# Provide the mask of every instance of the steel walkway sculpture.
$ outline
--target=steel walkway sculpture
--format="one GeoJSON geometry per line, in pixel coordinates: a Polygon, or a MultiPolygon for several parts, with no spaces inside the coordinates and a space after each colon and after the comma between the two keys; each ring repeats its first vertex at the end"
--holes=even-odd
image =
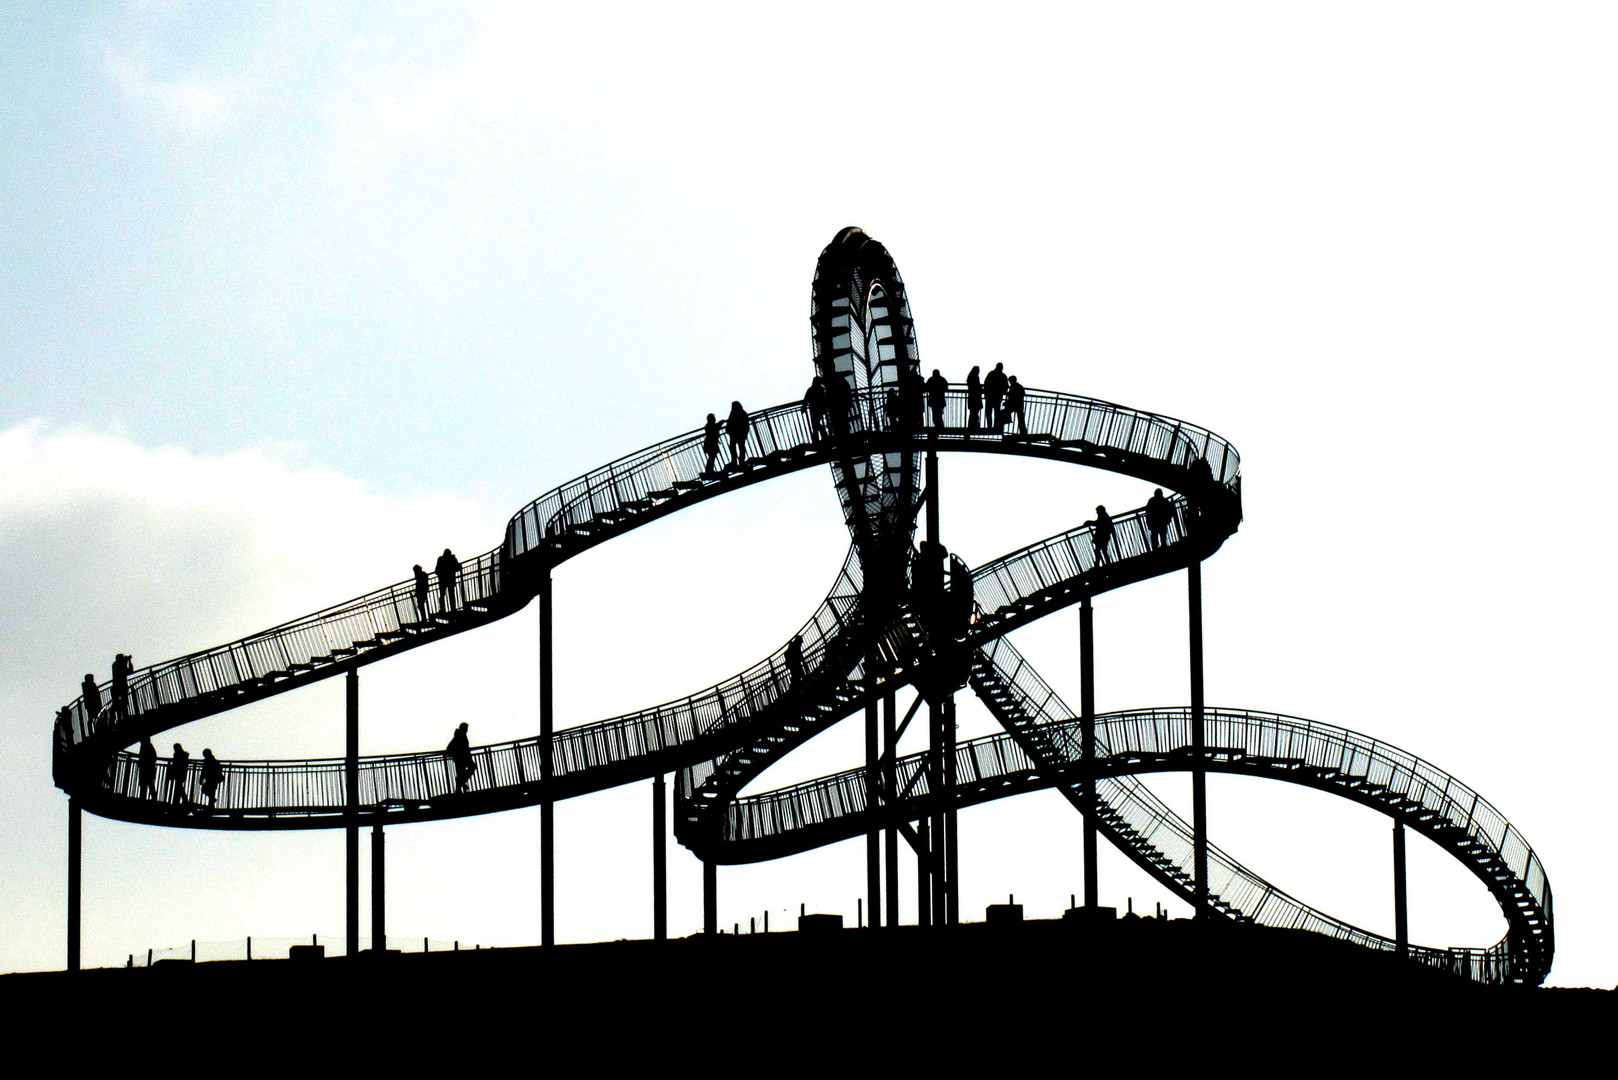
{"type": "MultiPolygon", "coordinates": [[[[832,389],[823,417],[796,402],[750,414],[745,462],[709,470],[701,430],[675,437],[569,482],[524,507],[509,523],[502,544],[463,566],[458,608],[422,611],[408,580],[246,638],[134,672],[125,698],[90,714],[81,698],[60,715],[54,729],[54,779],[70,796],[74,844],[81,810],[128,821],[203,829],[349,828],[352,895],[356,828],[545,806],[562,799],[677,770],[675,835],[711,867],[767,859],[866,834],[875,876],[876,830],[888,829],[889,917],[895,917],[893,835],[903,832],[939,891],[919,900],[924,920],[954,922],[953,810],[1040,787],[1058,787],[1096,830],[1203,915],[1310,929],[1489,982],[1540,983],[1553,955],[1551,892],[1539,859],[1502,814],[1459,780],[1385,743],[1309,720],[1202,705],[1200,687],[1200,564],[1234,533],[1241,519],[1239,457],[1226,440],[1190,423],[1089,398],[1027,389],[1017,431],[988,423],[971,409],[967,386],[949,386],[939,424],[919,403],[919,354],[901,279],[885,249],[858,229],[843,229],[819,258],[811,319],[817,375],[832,389]],[[744,672],[694,695],[620,717],[551,732],[548,657],[551,570],[573,556],[677,510],[753,483],[828,464],[854,541],[831,592],[795,638],[744,672]],[[477,768],[464,792],[443,752],[315,760],[226,762],[216,807],[192,810],[140,785],[138,758],[126,749],[143,737],[343,673],[516,613],[538,596],[542,611],[541,736],[472,748],[477,768]],[[1489,949],[1428,949],[1381,937],[1318,912],[1240,866],[1135,779],[1163,770],[1245,773],[1322,789],[1372,807],[1442,846],[1484,883],[1506,914],[1507,936],[1489,949]],[[1171,519],[1155,544],[1145,507],[1113,518],[1114,535],[1099,558],[1092,524],[1044,540],[971,571],[969,618],[941,618],[933,571],[913,544],[917,515],[928,509],[929,538],[936,541],[936,455],[957,452],[1005,454],[1066,462],[1139,478],[1174,492],[1171,519]],[[1089,600],[1133,581],[1188,570],[1193,622],[1193,705],[1094,715],[1087,699],[1076,715],[1011,647],[1008,631],[1064,607],[1089,600]],[[764,794],[740,796],[743,786],[797,745],[861,709],[867,716],[867,766],[764,794]],[[897,757],[892,693],[913,684],[935,717],[930,751],[897,757]],[[952,693],[969,684],[1006,733],[954,745],[952,693]],[[876,750],[877,705],[887,705],[885,753],[876,750]]],[[[70,882],[70,966],[77,966],[77,876],[70,882]]],[[[186,791],[196,792],[201,763],[190,763],[186,791]]]]}

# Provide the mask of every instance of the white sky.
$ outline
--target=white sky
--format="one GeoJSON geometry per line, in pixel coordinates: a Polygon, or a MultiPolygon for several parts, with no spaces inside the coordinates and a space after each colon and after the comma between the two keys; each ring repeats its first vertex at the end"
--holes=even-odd
{"type": "MultiPolygon", "coordinates": [[[[1270,709],[1343,725],[1420,754],[1474,786],[1516,822],[1543,858],[1556,894],[1559,985],[1618,984],[1607,763],[1618,748],[1607,686],[1614,593],[1607,484],[1615,271],[1614,18],[1602,4],[1002,5],[991,22],[921,5],[537,5],[300,7],[4,4],[0,55],[0,623],[1,971],[62,965],[66,800],[49,779],[50,715],[121,650],[145,664],[241,635],[402,577],[447,544],[464,556],[491,548],[520,504],[584,470],[693,426],[738,398],[753,409],[799,397],[810,375],[807,313],[814,258],[840,227],[857,223],[890,247],[909,285],[924,365],[954,378],[1000,359],[1028,385],[1108,398],[1212,426],[1243,452],[1248,521],[1206,569],[1209,703],[1270,709]]],[[[782,643],[824,593],[847,542],[826,476],[812,472],[705,505],[585,556],[559,573],[559,720],[581,723],[706,687],[782,643]]],[[[185,942],[342,932],[342,832],[231,835],[143,828],[86,820],[86,962],[185,942]]],[[[513,945],[537,940],[537,809],[389,832],[389,928],[398,935],[513,945]]],[[[1385,819],[1277,784],[1214,778],[1214,840],[1308,902],[1385,933],[1392,923],[1385,819]]],[[[364,752],[439,747],[462,718],[480,743],[537,730],[532,611],[490,629],[366,669],[361,684],[364,752]]],[[[1041,463],[947,459],[943,538],[974,565],[1083,520],[1095,504],[1140,505],[1139,484],[1041,463]]],[[[565,803],[559,811],[560,937],[586,941],[650,932],[648,783],[565,803]]],[[[1077,816],[1046,793],[963,814],[963,912],[1015,892],[1033,915],[1054,915],[1078,887],[1077,816]]],[[[1175,577],[1099,600],[1099,707],[1183,702],[1183,581],[1175,577]]],[[[721,921],[814,908],[852,913],[864,886],[860,842],[764,866],[721,870],[721,921]]],[[[176,732],[226,758],[341,753],[341,690],[334,682],[176,732]]],[[[1492,945],[1504,927],[1483,890],[1423,841],[1412,846],[1412,938],[1426,944],[1492,945]]],[[[1017,643],[1076,700],[1076,616],[1069,611],[1017,635],[1017,643]]],[[[769,774],[771,784],[857,763],[859,733],[847,724],[769,774]]],[[[1115,856],[1102,865],[1103,901],[1148,910],[1165,892],[1115,856]]],[[[698,864],[675,848],[672,931],[700,924],[698,864]]],[[[962,709],[968,736],[991,730],[982,710],[962,709]]]]}

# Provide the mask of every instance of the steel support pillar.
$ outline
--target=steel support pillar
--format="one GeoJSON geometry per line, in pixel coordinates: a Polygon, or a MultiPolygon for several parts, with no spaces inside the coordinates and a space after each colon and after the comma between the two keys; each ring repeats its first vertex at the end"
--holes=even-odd
{"type": "Polygon", "coordinates": [[[704,934],[715,935],[718,929],[717,916],[717,864],[711,861],[703,860],[703,892],[704,934]]]}
{"type": "Polygon", "coordinates": [[[1080,662],[1082,751],[1086,766],[1081,788],[1083,806],[1083,895],[1085,908],[1098,907],[1097,830],[1094,814],[1096,803],[1096,756],[1094,684],[1094,654],[1092,602],[1088,595],[1081,599],[1080,614],[1080,662]]]}
{"type": "Polygon", "coordinates": [[[379,818],[373,822],[371,838],[371,937],[373,954],[379,956],[386,955],[385,855],[384,825],[379,818]]]}
{"type": "Polygon", "coordinates": [[[932,855],[930,817],[923,817],[916,822],[918,849],[916,853],[917,877],[917,927],[930,927],[932,923],[932,855]]]}
{"type": "Polygon", "coordinates": [[[1200,560],[1188,566],[1188,606],[1192,763],[1193,836],[1194,847],[1195,918],[1204,919],[1211,915],[1208,903],[1208,850],[1206,808],[1206,760],[1201,581],[1200,560]]]}
{"type": "Polygon", "coordinates": [[[1405,827],[1402,821],[1396,820],[1393,826],[1393,856],[1396,953],[1403,958],[1409,955],[1406,869],[1406,842],[1405,827]]]}
{"type": "MultiPolygon", "coordinates": [[[[891,807],[897,800],[896,698],[891,690],[883,700],[883,739],[884,749],[882,777],[882,790],[885,803],[891,807]]],[[[899,925],[899,888],[898,823],[890,818],[886,829],[885,848],[887,902],[886,925],[893,928],[899,925]]]]}
{"type": "Polygon", "coordinates": [[[76,799],[69,799],[68,841],[67,926],[67,955],[66,970],[78,972],[81,968],[81,912],[82,890],[82,811],[76,799]]]}
{"type": "Polygon", "coordinates": [[[359,710],[358,670],[350,667],[345,677],[345,759],[344,766],[346,847],[345,876],[346,893],[345,914],[346,951],[349,956],[357,956],[359,951],[360,917],[359,791],[358,774],[359,710]]]}
{"type": "Polygon", "coordinates": [[[944,717],[943,770],[945,778],[945,789],[949,796],[944,815],[943,877],[945,885],[945,925],[954,926],[959,924],[958,856],[957,810],[953,794],[956,788],[957,770],[955,701],[952,693],[945,701],[944,717]]]}
{"type": "Polygon", "coordinates": [[[869,912],[869,927],[878,928],[882,925],[881,910],[881,831],[878,825],[881,801],[881,765],[879,753],[879,703],[875,695],[875,656],[873,652],[866,657],[866,679],[869,696],[865,707],[866,803],[871,818],[866,837],[866,907],[869,912]]]}
{"type": "Polygon", "coordinates": [[[540,829],[541,945],[547,947],[555,945],[554,839],[553,760],[553,653],[552,580],[548,567],[541,581],[538,600],[539,616],[540,684],[540,757],[541,776],[540,829]]]}
{"type": "Polygon", "coordinates": [[[654,779],[653,788],[653,901],[654,941],[667,941],[667,862],[666,779],[664,773],[658,773],[654,779]]]}

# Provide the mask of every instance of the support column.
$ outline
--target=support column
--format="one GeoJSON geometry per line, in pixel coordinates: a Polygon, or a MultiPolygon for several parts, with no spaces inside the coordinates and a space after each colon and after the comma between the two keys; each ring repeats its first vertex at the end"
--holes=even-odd
{"type": "Polygon", "coordinates": [[[865,744],[866,762],[865,789],[867,806],[872,816],[866,839],[866,862],[867,892],[866,907],[869,912],[869,927],[878,928],[882,925],[881,910],[881,831],[878,825],[881,802],[881,782],[879,750],[879,704],[875,695],[874,653],[868,653],[866,660],[866,681],[869,696],[865,708],[865,744]]]}
{"type": "Polygon", "coordinates": [[[945,701],[944,761],[945,789],[951,795],[945,811],[944,877],[946,892],[945,924],[951,926],[959,925],[958,851],[957,810],[953,796],[956,787],[957,773],[956,736],[956,714],[954,697],[952,693],[945,701]]]}
{"type": "Polygon", "coordinates": [[[1195,918],[1206,919],[1210,914],[1208,903],[1208,856],[1206,810],[1206,778],[1202,622],[1200,561],[1191,563],[1188,569],[1188,609],[1190,676],[1193,825],[1194,843],[1195,918]]]}
{"type": "Polygon", "coordinates": [[[1081,724],[1083,751],[1086,767],[1081,787],[1083,804],[1085,808],[1083,827],[1083,885],[1084,907],[1091,908],[1098,907],[1097,828],[1094,815],[1096,804],[1096,781],[1095,770],[1096,756],[1094,685],[1094,654],[1092,602],[1088,595],[1081,599],[1080,614],[1080,646],[1081,724]]]}
{"type": "Polygon", "coordinates": [[[371,839],[372,870],[371,893],[371,934],[373,955],[379,957],[386,954],[385,858],[385,840],[383,822],[378,818],[373,824],[371,839]]]}
{"type": "Polygon", "coordinates": [[[67,957],[66,970],[75,972],[81,970],[81,911],[82,889],[82,811],[76,799],[70,798],[68,821],[67,957]]]}
{"type": "Polygon", "coordinates": [[[541,945],[547,947],[555,945],[554,842],[553,758],[553,655],[552,580],[547,567],[539,589],[540,710],[541,820],[540,824],[541,894],[541,945]]]}
{"type": "Polygon", "coordinates": [[[916,824],[918,843],[918,850],[916,854],[917,874],[917,927],[930,927],[932,923],[932,857],[930,817],[919,818],[916,824]]]}
{"type": "Polygon", "coordinates": [[[1396,820],[1393,826],[1393,857],[1396,953],[1401,957],[1407,957],[1409,953],[1406,874],[1406,840],[1404,822],[1396,820]]]}
{"type": "Polygon", "coordinates": [[[667,864],[666,779],[664,774],[660,773],[654,778],[653,789],[653,890],[654,940],[661,942],[667,940],[667,864]]]}
{"type": "Polygon", "coordinates": [[[717,934],[717,866],[713,861],[703,860],[703,890],[704,934],[711,936],[717,934]]]}
{"type": "MultiPolygon", "coordinates": [[[[890,691],[884,698],[883,709],[884,750],[882,784],[884,800],[891,807],[897,800],[896,700],[894,691],[890,691]]],[[[886,830],[885,849],[887,901],[886,925],[891,928],[899,925],[899,890],[898,823],[890,817],[886,830]]]]}
{"type": "Polygon", "coordinates": [[[345,677],[345,762],[344,766],[346,854],[345,873],[346,894],[345,915],[346,950],[349,957],[357,956],[359,951],[360,918],[359,911],[359,877],[358,748],[359,736],[358,669],[350,668],[345,677]]]}

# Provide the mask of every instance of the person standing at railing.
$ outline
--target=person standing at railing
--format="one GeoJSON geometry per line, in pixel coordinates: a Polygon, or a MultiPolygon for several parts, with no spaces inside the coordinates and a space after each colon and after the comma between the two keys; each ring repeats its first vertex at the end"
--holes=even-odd
{"type": "Polygon", "coordinates": [[[112,669],[112,685],[111,692],[114,720],[122,720],[128,716],[128,704],[129,698],[128,679],[132,669],[132,660],[127,654],[116,654],[112,669]]]}
{"type": "Polygon", "coordinates": [[[948,385],[938,369],[934,369],[932,374],[925,384],[928,408],[931,414],[931,423],[933,428],[940,429],[944,427],[944,415],[948,385]]]}
{"type": "Polygon", "coordinates": [[[796,688],[803,681],[805,674],[802,644],[802,634],[794,636],[788,643],[785,654],[785,662],[789,672],[792,687],[796,688]]]}
{"type": "Polygon", "coordinates": [[[977,432],[981,426],[981,413],[983,402],[983,390],[979,365],[974,365],[971,369],[966,380],[967,390],[968,432],[977,432]]]}
{"type": "Polygon", "coordinates": [[[1006,392],[1005,409],[1008,416],[1016,419],[1019,434],[1026,435],[1027,431],[1024,413],[1025,389],[1015,376],[1011,376],[1006,392]]]}
{"type": "Polygon", "coordinates": [[[704,468],[704,474],[712,474],[715,470],[715,462],[720,449],[720,442],[721,426],[713,413],[708,413],[704,430],[703,450],[706,456],[706,462],[704,468]]]}
{"type": "Polygon", "coordinates": [[[167,801],[171,804],[182,802],[189,808],[194,808],[194,803],[188,790],[189,755],[178,742],[173,745],[173,754],[166,771],[166,778],[169,788],[167,801]]]}
{"type": "Polygon", "coordinates": [[[442,614],[447,614],[455,607],[459,606],[458,581],[462,566],[447,546],[436,562],[435,568],[440,590],[440,609],[442,614]]]}
{"type": "Polygon", "coordinates": [[[822,377],[817,374],[813,379],[805,395],[804,406],[810,420],[811,442],[819,442],[827,436],[826,410],[827,402],[827,391],[822,377]]]}
{"type": "Polygon", "coordinates": [[[203,760],[200,779],[201,787],[211,809],[215,808],[217,791],[225,778],[222,767],[209,748],[203,750],[203,760]]]}
{"type": "Polygon", "coordinates": [[[903,427],[906,432],[920,431],[924,423],[926,395],[926,384],[918,372],[907,367],[899,374],[899,386],[901,405],[903,413],[903,427]]]}
{"type": "Polygon", "coordinates": [[[1002,363],[997,364],[984,380],[983,388],[985,400],[987,426],[998,432],[1003,428],[1004,420],[1000,413],[1002,400],[1007,390],[1007,378],[1004,372],[1002,363]]]}
{"type": "Polygon", "coordinates": [[[1100,567],[1110,560],[1110,549],[1114,536],[1114,523],[1103,505],[1096,505],[1096,517],[1092,522],[1088,521],[1084,524],[1093,524],[1092,538],[1095,566],[1100,567]]]}
{"type": "Polygon", "coordinates": [[[155,748],[148,737],[142,736],[140,743],[137,768],[139,797],[156,800],[158,796],[156,783],[157,767],[155,748]]]}
{"type": "Polygon", "coordinates": [[[424,623],[429,621],[429,607],[430,581],[428,576],[420,564],[415,564],[413,568],[414,584],[414,598],[418,616],[418,621],[424,623]]]}
{"type": "Polygon", "coordinates": [[[738,468],[746,464],[746,442],[750,429],[750,420],[746,409],[737,401],[733,401],[726,423],[727,432],[729,437],[731,456],[730,466],[738,468]]]}
{"type": "Polygon", "coordinates": [[[473,760],[468,735],[468,724],[462,721],[446,748],[445,754],[452,762],[455,769],[456,789],[457,793],[464,793],[469,780],[476,770],[476,764],[473,760]]]}
{"type": "Polygon", "coordinates": [[[1146,520],[1151,538],[1151,548],[1156,550],[1166,545],[1167,531],[1173,517],[1173,506],[1164,495],[1161,488],[1157,488],[1146,506],[1146,520]]]}
{"type": "Polygon", "coordinates": [[[93,731],[103,706],[99,689],[93,673],[86,673],[81,684],[82,701],[85,715],[87,728],[93,731]]]}

